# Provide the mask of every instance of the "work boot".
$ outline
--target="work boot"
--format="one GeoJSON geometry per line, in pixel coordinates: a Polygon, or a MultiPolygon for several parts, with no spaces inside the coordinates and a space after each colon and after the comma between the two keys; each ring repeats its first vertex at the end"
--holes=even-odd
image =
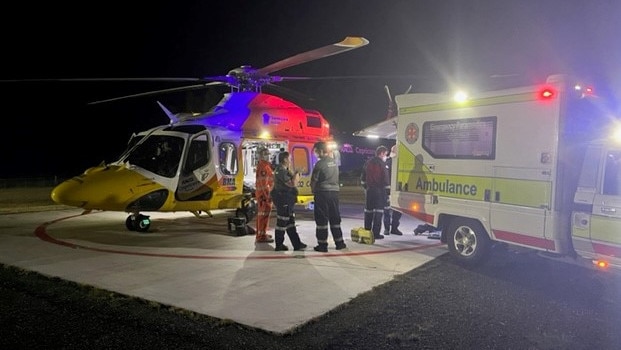
{"type": "Polygon", "coordinates": [[[286,245],[282,244],[277,244],[274,250],[277,251],[287,251],[288,249],[288,247],[286,245]]]}
{"type": "Polygon", "coordinates": [[[264,234],[262,235],[258,235],[256,238],[255,243],[270,243],[274,242],[274,239],[269,235],[264,234]]]}
{"type": "Polygon", "coordinates": [[[392,230],[391,234],[400,236],[404,234],[403,233],[397,229],[393,229],[393,232],[392,230]]]}
{"type": "Polygon", "coordinates": [[[305,249],[306,247],[307,249],[307,245],[301,242],[300,243],[297,247],[294,247],[294,251],[300,251],[305,249]]]}
{"type": "Polygon", "coordinates": [[[380,234],[376,236],[374,236],[375,240],[377,240],[384,239],[384,235],[380,234]]]}
{"type": "Polygon", "coordinates": [[[341,242],[336,242],[336,249],[339,250],[344,249],[346,248],[346,244],[344,242],[340,241],[341,242]]]}
{"type": "Polygon", "coordinates": [[[389,230],[384,230],[383,235],[386,235],[384,236],[389,235],[390,235],[390,234],[389,230]]]}
{"type": "Polygon", "coordinates": [[[327,245],[323,244],[320,244],[314,247],[315,252],[316,251],[319,252],[328,252],[328,250],[327,245]]]}

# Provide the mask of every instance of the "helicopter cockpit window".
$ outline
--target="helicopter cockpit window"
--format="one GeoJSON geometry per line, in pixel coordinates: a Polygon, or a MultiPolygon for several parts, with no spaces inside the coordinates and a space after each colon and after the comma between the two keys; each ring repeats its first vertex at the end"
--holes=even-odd
{"type": "Polygon", "coordinates": [[[238,171],[237,151],[234,143],[228,142],[224,142],[220,144],[219,149],[220,169],[223,174],[228,175],[236,175],[238,171]]]}
{"type": "Polygon", "coordinates": [[[208,163],[210,158],[209,143],[206,133],[201,135],[191,140],[190,146],[188,150],[188,154],[186,159],[186,163],[183,170],[187,173],[191,172],[204,166],[208,163]]]}
{"type": "Polygon", "coordinates": [[[184,140],[178,137],[162,135],[152,135],[142,142],[127,155],[125,161],[132,165],[138,166],[162,176],[169,177],[175,176],[180,162],[184,140]]]}

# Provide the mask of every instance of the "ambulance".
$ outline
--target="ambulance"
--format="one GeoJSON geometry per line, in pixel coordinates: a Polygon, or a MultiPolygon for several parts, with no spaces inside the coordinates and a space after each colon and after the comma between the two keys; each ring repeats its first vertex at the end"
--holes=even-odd
{"type": "Polygon", "coordinates": [[[484,92],[458,101],[448,94],[414,93],[395,96],[398,116],[357,132],[357,136],[390,137],[396,139],[398,153],[392,174],[391,191],[391,207],[422,220],[430,231],[441,231],[440,238],[454,258],[467,265],[476,265],[489,259],[493,247],[499,246],[535,252],[541,255],[584,266],[613,271],[621,270],[621,144],[615,138],[617,120],[603,98],[597,96],[592,89],[564,75],[551,75],[541,84],[484,92]]]}

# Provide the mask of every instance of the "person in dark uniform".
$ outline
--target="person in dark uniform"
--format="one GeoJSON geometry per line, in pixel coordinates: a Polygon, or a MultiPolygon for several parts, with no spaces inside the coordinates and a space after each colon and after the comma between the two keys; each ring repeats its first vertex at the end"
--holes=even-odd
{"type": "MultiPolygon", "coordinates": [[[[386,189],[386,205],[384,209],[383,215],[384,227],[384,235],[402,235],[402,232],[399,230],[400,220],[402,213],[393,209],[392,208],[390,202],[390,185],[388,185],[386,189]]],[[[393,162],[396,156],[396,145],[392,146],[390,156],[386,159],[386,164],[388,172],[389,182],[392,181],[392,170],[393,162]]]]}
{"type": "Polygon", "coordinates": [[[277,218],[275,230],[275,251],[285,251],[289,248],[284,244],[285,232],[286,232],[295,251],[302,250],[308,246],[301,242],[296,226],[294,208],[297,198],[298,192],[296,184],[299,179],[299,174],[290,172],[290,156],[288,152],[284,151],[278,154],[278,164],[274,172],[274,187],[271,194],[272,200],[276,207],[277,214],[277,218]]]}
{"type": "Polygon", "coordinates": [[[386,146],[380,146],[376,148],[375,156],[367,161],[364,166],[361,176],[361,184],[365,190],[365,196],[366,202],[364,212],[364,228],[373,232],[375,239],[383,239],[384,237],[380,232],[381,230],[383,213],[386,206],[386,187],[390,185],[390,181],[388,175],[388,170],[386,166],[387,150],[386,146]]]}
{"type": "Polygon", "coordinates": [[[339,190],[340,190],[338,165],[330,155],[326,142],[318,142],[314,145],[313,150],[319,159],[312,171],[310,184],[312,192],[314,195],[314,217],[316,225],[316,231],[317,245],[314,250],[320,252],[328,252],[328,231],[329,229],[338,251],[347,247],[343,239],[343,234],[340,226],[341,220],[339,205],[339,190]]]}

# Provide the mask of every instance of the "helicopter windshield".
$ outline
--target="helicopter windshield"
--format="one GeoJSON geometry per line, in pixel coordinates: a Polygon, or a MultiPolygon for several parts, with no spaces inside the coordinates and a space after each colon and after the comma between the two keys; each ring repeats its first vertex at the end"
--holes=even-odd
{"type": "Polygon", "coordinates": [[[125,156],[124,161],[132,165],[138,166],[162,176],[171,178],[175,176],[179,167],[184,141],[182,138],[173,136],[163,135],[151,135],[142,141],[143,137],[133,137],[128,144],[128,152],[125,156]]]}

